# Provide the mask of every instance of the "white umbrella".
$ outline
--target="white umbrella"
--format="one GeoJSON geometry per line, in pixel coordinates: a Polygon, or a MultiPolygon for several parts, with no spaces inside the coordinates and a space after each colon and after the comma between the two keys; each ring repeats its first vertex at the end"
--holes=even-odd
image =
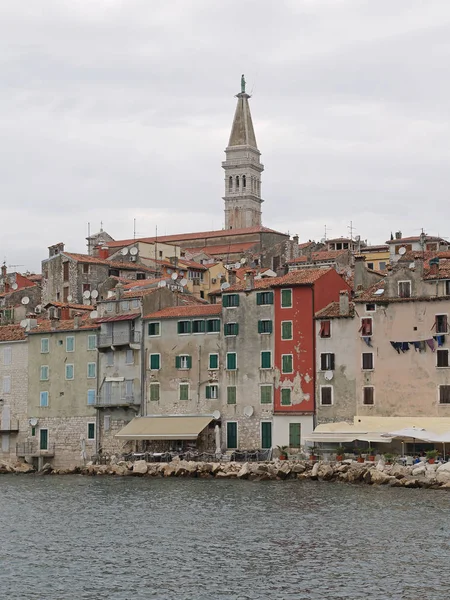
{"type": "Polygon", "coordinates": [[[221,435],[220,428],[218,424],[216,424],[215,427],[215,438],[216,450],[216,454],[219,455],[221,454],[221,435]]]}
{"type": "Polygon", "coordinates": [[[414,427],[410,427],[399,430],[380,434],[384,437],[396,438],[402,440],[402,452],[404,456],[404,442],[410,440],[414,443],[416,439],[423,441],[428,441],[431,436],[435,436],[436,434],[423,428],[414,427]]]}
{"type": "Polygon", "coordinates": [[[442,443],[443,445],[443,449],[444,461],[445,459],[445,445],[446,443],[450,443],[450,431],[440,434],[433,434],[426,440],[433,443],[442,443]]]}

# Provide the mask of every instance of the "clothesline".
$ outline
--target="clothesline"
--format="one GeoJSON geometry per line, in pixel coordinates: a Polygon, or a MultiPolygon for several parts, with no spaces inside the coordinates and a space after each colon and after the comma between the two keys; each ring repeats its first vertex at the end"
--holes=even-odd
{"type": "Polygon", "coordinates": [[[410,348],[410,346],[414,346],[415,352],[426,352],[426,348],[428,345],[432,352],[435,352],[435,341],[437,341],[438,347],[443,347],[445,340],[445,335],[437,335],[425,340],[419,340],[403,342],[390,341],[390,343],[395,350],[396,350],[398,354],[407,352],[410,348]]]}

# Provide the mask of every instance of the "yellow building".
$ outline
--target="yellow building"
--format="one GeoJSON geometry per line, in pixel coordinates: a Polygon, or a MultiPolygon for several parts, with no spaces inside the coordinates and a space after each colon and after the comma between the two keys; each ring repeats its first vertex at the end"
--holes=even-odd
{"type": "Polygon", "coordinates": [[[362,247],[359,253],[365,257],[365,259],[367,268],[379,271],[385,271],[389,264],[389,260],[390,254],[388,245],[380,245],[376,246],[370,246],[362,247]]]}

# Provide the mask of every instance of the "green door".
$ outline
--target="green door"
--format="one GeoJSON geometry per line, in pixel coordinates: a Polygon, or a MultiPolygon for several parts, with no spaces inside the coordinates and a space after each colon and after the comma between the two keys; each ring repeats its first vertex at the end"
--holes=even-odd
{"type": "Polygon", "coordinates": [[[272,447],[272,423],[270,422],[262,422],[261,425],[261,438],[262,448],[267,449],[272,447]]]}
{"type": "Polygon", "coordinates": [[[48,450],[48,430],[46,429],[41,429],[40,432],[40,450],[48,450]]]}
{"type": "Polygon", "coordinates": [[[237,449],[237,423],[235,422],[228,422],[227,425],[227,448],[230,449],[237,449]]]}
{"type": "Polygon", "coordinates": [[[299,423],[291,422],[289,425],[289,448],[300,448],[301,444],[301,424],[299,423]]]}

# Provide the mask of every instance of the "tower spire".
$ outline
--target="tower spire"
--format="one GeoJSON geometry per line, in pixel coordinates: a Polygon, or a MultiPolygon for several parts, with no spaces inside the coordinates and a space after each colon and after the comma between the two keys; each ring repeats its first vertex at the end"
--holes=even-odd
{"type": "Polygon", "coordinates": [[[237,94],[237,104],[235,112],[228,145],[225,150],[226,160],[221,164],[225,171],[225,225],[226,229],[253,227],[261,225],[261,174],[265,167],[260,162],[260,153],[258,149],[248,100],[251,96],[245,92],[246,83],[244,75],[241,75],[241,92],[237,94]]]}

